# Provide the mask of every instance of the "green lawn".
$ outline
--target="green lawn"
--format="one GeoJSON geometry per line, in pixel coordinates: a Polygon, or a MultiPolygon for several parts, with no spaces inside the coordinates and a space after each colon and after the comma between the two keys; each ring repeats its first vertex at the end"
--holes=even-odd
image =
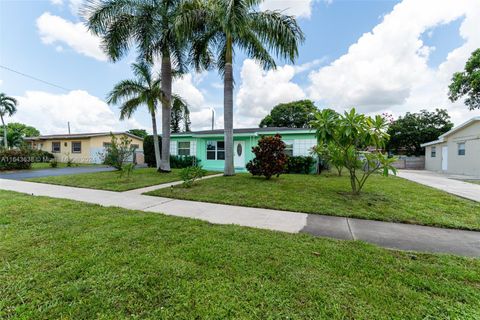
{"type": "MultiPolygon", "coordinates": [[[[48,169],[52,168],[50,164],[50,163],[41,162],[38,163],[32,163],[32,169],[48,169]]],[[[103,166],[105,165],[95,164],[81,163],[83,164],[73,164],[72,167],[76,167],[95,166],[103,166]]],[[[57,168],[63,168],[67,167],[67,164],[65,163],[58,163],[57,166],[57,168]]]]}
{"type": "Polygon", "coordinates": [[[286,318],[301,319],[480,319],[480,260],[446,255],[432,255],[385,250],[362,242],[332,240],[232,226],[218,226],[200,221],[76,202],[0,191],[0,318],[15,319],[149,319],[248,319],[286,318]]]}
{"type": "Polygon", "coordinates": [[[480,180],[465,180],[463,181],[475,184],[480,184],[480,180]]]}
{"type": "Polygon", "coordinates": [[[350,187],[348,178],[329,175],[283,175],[276,179],[267,180],[247,174],[238,174],[233,177],[219,177],[201,181],[191,188],[176,187],[172,189],[160,189],[146,194],[174,198],[256,207],[330,215],[419,224],[446,227],[480,230],[480,203],[462,199],[458,197],[396,177],[386,177],[375,175],[368,180],[363,193],[359,196],[353,196],[349,193],[350,187]]]}
{"type": "Polygon", "coordinates": [[[46,177],[27,179],[27,181],[37,182],[61,185],[77,187],[97,189],[116,191],[123,191],[145,187],[160,184],[182,180],[179,175],[181,169],[174,169],[169,173],[158,173],[155,168],[140,168],[134,170],[130,177],[126,177],[120,178],[119,173],[115,171],[107,172],[85,173],[81,174],[57,176],[46,177]]]}

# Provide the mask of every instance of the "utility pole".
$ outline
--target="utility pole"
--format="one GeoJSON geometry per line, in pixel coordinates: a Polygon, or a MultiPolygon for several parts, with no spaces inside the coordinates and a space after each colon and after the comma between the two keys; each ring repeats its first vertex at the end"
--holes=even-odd
{"type": "Polygon", "coordinates": [[[68,129],[68,133],[70,136],[71,132],[70,127],[70,122],[67,122],[68,129]]]}
{"type": "Polygon", "coordinates": [[[214,130],[214,123],[215,111],[212,107],[211,112],[212,110],[212,123],[211,121],[212,130],[214,130]]]}

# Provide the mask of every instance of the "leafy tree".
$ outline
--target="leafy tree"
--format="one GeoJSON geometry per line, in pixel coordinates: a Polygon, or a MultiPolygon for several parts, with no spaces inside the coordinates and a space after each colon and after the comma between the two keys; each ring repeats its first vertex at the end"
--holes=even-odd
{"type": "Polygon", "coordinates": [[[424,154],[424,149],[420,145],[424,143],[438,139],[439,136],[448,131],[453,127],[453,123],[450,120],[447,110],[443,109],[436,109],[433,113],[426,110],[422,110],[417,113],[406,113],[404,117],[401,117],[390,124],[388,131],[390,138],[386,148],[391,152],[398,154],[404,153],[407,155],[414,155],[418,156],[424,154]]]}
{"type": "Polygon", "coordinates": [[[35,128],[21,123],[10,123],[6,125],[7,133],[7,140],[9,145],[13,147],[19,147],[23,145],[25,137],[35,137],[40,135],[40,131],[35,128]]]}
{"type": "Polygon", "coordinates": [[[217,0],[215,1],[195,1],[190,3],[182,20],[189,21],[184,26],[187,31],[195,30],[195,40],[192,44],[191,56],[197,69],[211,66],[214,60],[224,83],[224,98],[225,166],[224,175],[234,175],[233,144],[233,61],[235,52],[243,51],[247,57],[255,59],[264,69],[276,69],[276,64],[269,51],[272,51],[280,57],[293,62],[298,54],[298,45],[303,41],[304,36],[294,17],[285,15],[278,11],[259,11],[260,0],[217,0]]]}
{"type": "Polygon", "coordinates": [[[82,11],[87,19],[87,26],[93,33],[101,38],[104,50],[111,60],[115,62],[125,55],[134,47],[139,54],[139,60],[146,60],[150,62],[157,58],[161,61],[161,90],[164,94],[162,101],[162,143],[161,162],[158,160],[160,171],[171,171],[169,162],[170,156],[170,125],[173,70],[184,71],[185,67],[185,62],[186,37],[189,36],[191,30],[187,28],[182,28],[182,33],[177,30],[183,25],[182,12],[185,1],[179,0],[87,0],[82,11]]]}
{"type": "Polygon", "coordinates": [[[278,176],[285,171],[288,159],[284,151],[286,146],[282,140],[280,135],[276,134],[275,136],[265,136],[260,139],[257,146],[253,147],[251,151],[255,154],[255,158],[248,163],[246,167],[249,172],[253,175],[265,176],[268,181],[273,175],[278,176]]]}
{"type": "Polygon", "coordinates": [[[301,128],[310,128],[310,122],[315,119],[315,114],[318,110],[317,108],[311,100],[300,100],[292,102],[279,104],[272,109],[269,115],[268,115],[260,122],[259,127],[278,127],[301,128]]]}
{"type": "Polygon", "coordinates": [[[131,129],[127,131],[129,133],[141,138],[144,138],[149,135],[145,129],[131,129]]]}
{"type": "Polygon", "coordinates": [[[463,72],[454,73],[449,89],[449,98],[453,103],[462,97],[468,97],[465,99],[465,103],[469,108],[471,110],[480,109],[480,48],[473,52],[466,64],[463,72]]]}
{"type": "Polygon", "coordinates": [[[318,145],[313,148],[312,153],[318,156],[320,160],[327,164],[329,168],[333,166],[337,170],[338,176],[342,176],[343,164],[343,154],[342,149],[338,147],[335,143],[329,143],[322,145],[318,145]]]}
{"type": "Polygon", "coordinates": [[[340,153],[343,167],[349,172],[352,194],[359,195],[370,175],[378,171],[382,171],[384,176],[388,176],[390,170],[396,173],[396,169],[391,165],[396,159],[390,158],[378,151],[382,149],[388,140],[387,125],[385,120],[382,116],[378,115],[374,118],[357,113],[355,109],[340,115],[331,110],[326,109],[316,114],[316,119],[312,124],[316,131],[319,146],[334,144],[340,153]],[[374,147],[375,151],[371,152],[367,151],[368,147],[374,147]]]}
{"type": "Polygon", "coordinates": [[[110,144],[106,148],[105,153],[103,156],[103,160],[104,164],[111,166],[118,170],[122,170],[122,175],[125,163],[131,158],[132,158],[135,151],[135,148],[131,145],[132,140],[125,136],[118,138],[111,134],[111,140],[110,144]]]}
{"type": "Polygon", "coordinates": [[[181,125],[183,121],[183,132],[189,132],[191,124],[190,119],[190,112],[187,104],[184,103],[180,100],[174,100],[171,111],[171,133],[178,133],[182,131],[181,125]]]}
{"type": "MultiPolygon", "coordinates": [[[[120,109],[120,119],[130,118],[135,111],[142,105],[146,106],[151,116],[152,123],[155,154],[157,169],[160,170],[161,156],[158,138],[156,120],[156,113],[158,102],[164,101],[165,96],[161,88],[161,80],[153,75],[150,64],[146,62],[132,63],[132,70],[137,79],[128,80],[124,80],[118,83],[108,95],[107,100],[108,104],[121,104],[120,109]]],[[[181,101],[177,103],[186,104],[179,96],[175,95],[171,95],[172,99],[181,101]]],[[[162,151],[163,153],[163,144],[162,151]]]]}
{"type": "Polygon", "coordinates": [[[16,106],[17,108],[17,101],[15,98],[7,96],[6,94],[2,93],[0,93],[0,118],[2,123],[3,129],[3,137],[4,147],[8,149],[7,129],[4,118],[8,116],[12,116],[17,111],[16,106]]]}

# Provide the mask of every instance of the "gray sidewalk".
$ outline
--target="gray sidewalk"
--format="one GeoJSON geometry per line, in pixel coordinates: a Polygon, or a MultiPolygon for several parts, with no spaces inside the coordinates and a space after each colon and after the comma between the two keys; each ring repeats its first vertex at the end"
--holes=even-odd
{"type": "Polygon", "coordinates": [[[396,176],[415,182],[431,187],[456,195],[471,200],[480,202],[480,185],[475,184],[452,179],[447,175],[424,170],[399,170],[396,176]]]}
{"type": "Polygon", "coordinates": [[[307,233],[312,235],[340,239],[361,240],[388,248],[429,252],[449,253],[468,256],[480,257],[480,232],[438,228],[413,225],[318,215],[225,205],[172,199],[142,195],[135,192],[116,192],[60,186],[20,181],[0,179],[0,189],[20,192],[40,196],[75,200],[107,206],[115,206],[130,209],[161,213],[175,216],[199,219],[218,224],[233,224],[249,227],[294,233],[307,233]]]}

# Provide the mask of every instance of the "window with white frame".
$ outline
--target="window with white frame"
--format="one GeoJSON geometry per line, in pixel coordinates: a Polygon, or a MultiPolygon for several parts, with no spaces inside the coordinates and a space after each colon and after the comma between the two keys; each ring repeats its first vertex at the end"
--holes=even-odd
{"type": "Polygon", "coordinates": [[[436,157],[436,147],[431,147],[431,156],[432,158],[436,157]]]}
{"type": "Polygon", "coordinates": [[[284,142],[286,146],[284,152],[286,155],[292,157],[293,155],[293,145],[294,147],[293,141],[284,141],[284,142]]]}
{"type": "Polygon", "coordinates": [[[59,142],[52,142],[52,153],[57,153],[61,152],[61,143],[59,142]]]}
{"type": "Polygon", "coordinates": [[[190,142],[188,141],[186,142],[178,142],[178,155],[181,156],[189,156],[190,154],[190,142]]]}
{"type": "Polygon", "coordinates": [[[78,142],[72,142],[71,145],[72,153],[81,153],[81,142],[77,141],[78,142]]]}
{"type": "Polygon", "coordinates": [[[224,141],[207,141],[207,160],[225,160],[225,148],[224,141]]]}
{"type": "Polygon", "coordinates": [[[464,156],[465,154],[465,144],[464,142],[462,143],[458,143],[458,155],[460,156],[464,156]]]}

